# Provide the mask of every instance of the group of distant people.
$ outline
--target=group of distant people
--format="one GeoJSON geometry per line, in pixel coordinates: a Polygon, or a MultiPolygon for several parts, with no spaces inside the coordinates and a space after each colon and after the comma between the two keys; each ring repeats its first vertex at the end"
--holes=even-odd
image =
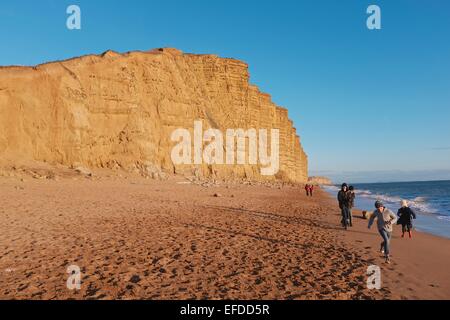
{"type": "MultiPolygon", "coordinates": [[[[401,200],[401,206],[396,215],[382,203],[384,202],[378,200],[374,203],[376,209],[369,218],[368,228],[370,229],[376,218],[377,222],[377,227],[383,241],[380,245],[380,252],[384,255],[386,263],[390,263],[390,242],[394,224],[402,225],[402,238],[404,238],[406,233],[412,238],[413,219],[416,219],[416,215],[412,209],[408,206],[408,202],[405,200],[401,200]]],[[[353,226],[352,211],[356,197],[355,192],[355,188],[344,183],[338,193],[337,197],[341,211],[342,218],[341,221],[342,226],[346,229],[353,226]]]]}
{"type": "Polygon", "coordinates": [[[310,196],[311,197],[313,196],[314,186],[315,185],[310,184],[306,184],[305,186],[306,196],[310,196]]]}

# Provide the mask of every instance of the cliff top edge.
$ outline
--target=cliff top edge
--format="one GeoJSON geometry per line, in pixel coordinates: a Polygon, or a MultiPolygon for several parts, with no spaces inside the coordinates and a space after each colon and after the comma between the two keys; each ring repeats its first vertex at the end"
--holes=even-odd
{"type": "Polygon", "coordinates": [[[167,55],[175,57],[179,56],[198,57],[209,57],[218,59],[231,61],[248,68],[248,64],[241,60],[233,58],[221,57],[215,54],[202,54],[186,53],[178,49],[169,47],[162,48],[158,48],[152,49],[146,51],[138,50],[129,51],[122,53],[112,50],[107,50],[99,54],[89,54],[77,56],[65,59],[44,62],[36,65],[0,65],[0,70],[28,70],[32,69],[36,70],[42,67],[48,66],[54,64],[86,60],[87,59],[97,59],[110,58],[112,59],[120,57],[126,57],[134,55],[167,55]]]}

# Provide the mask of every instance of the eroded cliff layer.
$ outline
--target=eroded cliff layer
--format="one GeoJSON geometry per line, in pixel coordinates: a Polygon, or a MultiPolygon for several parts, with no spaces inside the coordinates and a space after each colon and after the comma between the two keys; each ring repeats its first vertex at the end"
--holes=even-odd
{"type": "Polygon", "coordinates": [[[205,129],[214,128],[224,131],[230,128],[280,129],[280,170],[275,177],[300,183],[307,180],[307,159],[286,109],[276,106],[268,95],[260,92],[257,87],[249,83],[248,66],[241,61],[221,58],[213,55],[200,55],[186,54],[174,49],[160,49],[147,52],[133,52],[122,54],[109,51],[99,56],[91,55],[65,61],[49,63],[35,67],[10,67],[0,68],[0,157],[3,162],[30,160],[67,165],[81,164],[89,167],[120,168],[129,171],[145,170],[149,167],[160,169],[168,173],[182,173],[195,172],[199,175],[224,179],[244,178],[257,180],[274,178],[260,175],[260,165],[174,165],[170,155],[175,143],[170,139],[172,132],[179,127],[192,130],[194,121],[201,120],[205,129]]]}

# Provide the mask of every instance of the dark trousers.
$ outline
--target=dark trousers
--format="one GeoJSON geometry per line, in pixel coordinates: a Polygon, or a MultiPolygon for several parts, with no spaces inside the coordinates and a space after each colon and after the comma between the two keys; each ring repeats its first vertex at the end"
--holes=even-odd
{"type": "Polygon", "coordinates": [[[352,221],[351,213],[351,209],[349,207],[343,206],[341,209],[342,220],[341,221],[343,225],[344,223],[344,221],[347,220],[351,223],[352,221]]]}

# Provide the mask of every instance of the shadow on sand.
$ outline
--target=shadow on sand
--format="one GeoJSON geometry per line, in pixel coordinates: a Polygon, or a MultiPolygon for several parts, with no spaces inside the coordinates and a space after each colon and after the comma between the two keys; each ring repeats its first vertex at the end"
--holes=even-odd
{"type": "MultiPolygon", "coordinates": [[[[331,230],[344,231],[342,227],[334,225],[322,220],[295,216],[290,216],[268,212],[256,210],[249,210],[249,209],[212,205],[207,205],[202,207],[210,209],[214,209],[227,211],[235,213],[242,213],[255,216],[256,217],[289,224],[297,224],[297,225],[314,227],[327,230],[331,230]]],[[[345,232],[347,232],[377,236],[377,234],[370,232],[358,231],[350,229],[345,232]]],[[[355,216],[354,218],[363,220],[362,217],[355,216]]]]}

